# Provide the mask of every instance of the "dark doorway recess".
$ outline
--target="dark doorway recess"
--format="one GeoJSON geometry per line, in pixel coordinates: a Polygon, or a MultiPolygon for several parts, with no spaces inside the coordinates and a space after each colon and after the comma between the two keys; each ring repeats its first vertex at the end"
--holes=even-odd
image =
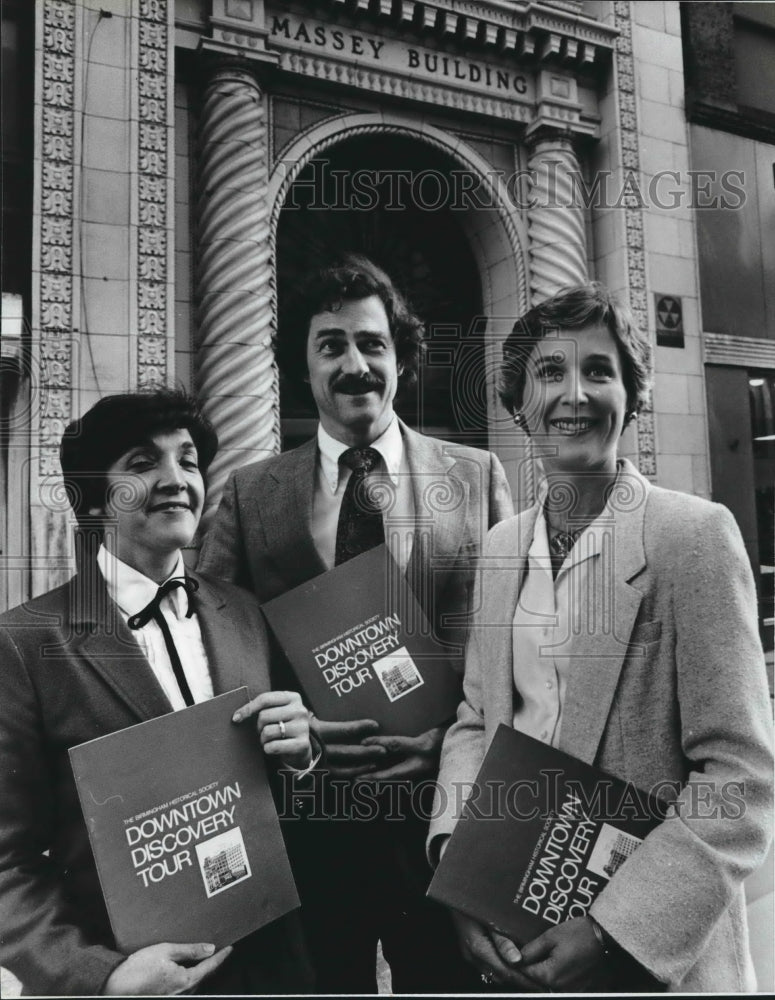
{"type": "MultiPolygon", "coordinates": [[[[408,425],[429,433],[485,447],[487,440],[487,410],[483,377],[474,379],[480,399],[467,402],[464,420],[455,394],[471,395],[471,371],[484,372],[481,286],[478,267],[462,227],[466,207],[456,197],[453,161],[421,142],[398,136],[375,136],[344,140],[305,167],[290,190],[280,216],[277,240],[277,271],[279,318],[278,337],[284,336],[284,318],[302,275],[348,250],[365,254],[388,273],[426,325],[426,338],[434,343],[441,337],[446,349],[430,351],[418,384],[400,395],[395,408],[408,425]]],[[[315,431],[315,411],[311,401],[300,397],[283,382],[280,389],[284,449],[299,444],[315,431]]]]}

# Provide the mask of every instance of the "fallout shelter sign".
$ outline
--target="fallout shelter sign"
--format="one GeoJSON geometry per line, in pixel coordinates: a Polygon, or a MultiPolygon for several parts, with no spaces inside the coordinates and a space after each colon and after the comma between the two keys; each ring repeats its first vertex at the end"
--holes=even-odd
{"type": "Polygon", "coordinates": [[[663,347],[684,348],[684,336],[682,310],[682,301],[680,297],[661,293],[655,293],[656,339],[657,345],[663,347]]]}

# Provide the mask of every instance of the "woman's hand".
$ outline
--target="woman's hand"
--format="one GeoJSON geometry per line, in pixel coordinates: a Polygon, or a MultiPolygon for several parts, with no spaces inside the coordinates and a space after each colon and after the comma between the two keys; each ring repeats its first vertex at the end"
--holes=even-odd
{"type": "Polygon", "coordinates": [[[541,987],[521,973],[522,957],[519,949],[511,940],[473,919],[455,910],[450,910],[456,930],[463,957],[481,973],[483,981],[494,986],[505,986],[520,992],[541,992],[541,987]]]}
{"type": "Polygon", "coordinates": [[[116,967],[106,981],[102,994],[108,996],[150,996],[177,995],[194,989],[200,982],[217,969],[233,950],[230,945],[216,952],[213,944],[183,944],[159,943],[141,949],[130,955],[116,967]]]}
{"type": "Polygon", "coordinates": [[[312,760],[310,737],[309,714],[297,692],[281,691],[269,691],[261,694],[236,711],[231,720],[237,724],[254,715],[264,753],[271,756],[280,756],[285,763],[294,768],[303,769],[309,766],[312,760]]]}
{"type": "Polygon", "coordinates": [[[591,917],[581,917],[572,919],[550,928],[522,948],[522,964],[524,973],[547,989],[554,991],[576,992],[605,991],[605,986],[610,983],[613,976],[612,963],[607,960],[603,946],[594,932],[591,917]]]}

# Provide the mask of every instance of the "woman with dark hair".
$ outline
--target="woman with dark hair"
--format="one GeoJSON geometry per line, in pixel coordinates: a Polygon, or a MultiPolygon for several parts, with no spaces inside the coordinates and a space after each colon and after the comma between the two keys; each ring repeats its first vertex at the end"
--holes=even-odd
{"type": "Polygon", "coordinates": [[[742,879],[764,861],[771,833],[772,759],[767,684],[757,626],[755,589],[744,545],[730,512],[718,504],[653,486],[617,453],[623,427],[638,414],[648,388],[649,345],[629,314],[601,285],[593,284],[566,289],[532,309],[515,327],[504,346],[501,393],[505,405],[528,434],[545,472],[535,507],[492,528],[483,553],[465,671],[464,699],[443,746],[436,813],[429,836],[430,857],[437,860],[460,812],[454,790],[472,784],[497,725],[504,723],[668,800],[668,816],[614,874],[587,912],[518,945],[462,914],[454,915],[462,948],[487,983],[502,989],[742,991],[756,988],[748,946],[742,879]]]}
{"type": "Polygon", "coordinates": [[[278,765],[304,772],[312,766],[308,714],[296,692],[270,691],[267,634],[255,598],[240,589],[185,569],[181,550],[192,542],[204,504],[206,470],[217,450],[217,436],[192,399],[176,391],[106,396],[65,430],[60,452],[66,492],[81,525],[97,538],[98,548],[87,546],[72,581],[0,616],[0,801],[0,961],[20,979],[26,993],[41,995],[161,995],[205,990],[217,995],[308,992],[313,985],[297,915],[291,913],[217,953],[209,942],[177,942],[175,926],[169,928],[170,938],[125,956],[113,938],[68,756],[71,747],[245,685],[252,699],[235,714],[234,722],[256,724],[264,753],[278,765]]]}

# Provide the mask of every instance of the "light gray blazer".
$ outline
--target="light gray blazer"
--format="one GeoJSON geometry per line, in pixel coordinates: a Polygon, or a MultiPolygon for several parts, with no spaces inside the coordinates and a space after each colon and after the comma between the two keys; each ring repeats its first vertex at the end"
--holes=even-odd
{"type": "MultiPolygon", "coordinates": [[[[509,488],[501,463],[494,454],[416,433],[400,422],[415,506],[414,543],[405,576],[438,638],[449,644],[450,660],[461,672],[474,564],[490,527],[514,513],[509,488]]],[[[229,476],[219,508],[205,537],[198,563],[198,570],[250,589],[262,604],[326,571],[313,541],[311,523],[317,463],[317,442],[314,438],[297,448],[241,468],[229,476]]]]}
{"type": "MultiPolygon", "coordinates": [[[[610,572],[599,574],[582,610],[600,615],[595,636],[579,635],[567,685],[559,748],[649,791],[662,782],[676,782],[683,789],[674,804],[676,814],[654,830],[598,897],[589,912],[632,955],[673,991],[742,991],[756,989],[749,951],[742,880],[763,862],[772,833],[772,725],[763,656],[757,629],[755,587],[740,532],[726,507],[650,485],[626,460],[617,483],[610,572]],[[743,785],[742,806],[735,788],[730,783],[743,785]]],[[[459,813],[461,784],[473,781],[498,724],[512,725],[516,693],[512,673],[512,623],[538,507],[498,524],[489,534],[476,581],[475,616],[467,650],[463,701],[443,745],[438,792],[428,841],[452,831],[459,813]]]]}

